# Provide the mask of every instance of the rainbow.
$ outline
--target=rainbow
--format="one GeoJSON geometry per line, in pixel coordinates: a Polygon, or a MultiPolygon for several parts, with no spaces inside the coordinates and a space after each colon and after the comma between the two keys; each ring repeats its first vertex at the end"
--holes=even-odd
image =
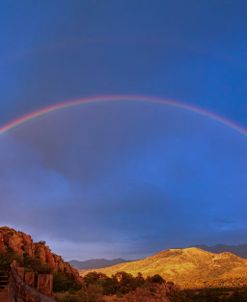
{"type": "Polygon", "coordinates": [[[247,129],[228,119],[224,117],[195,106],[177,101],[164,99],[165,98],[147,96],[127,95],[112,95],[108,96],[101,96],[91,97],[67,101],[49,106],[30,113],[22,116],[18,118],[7,123],[0,127],[0,135],[2,135],[13,129],[37,118],[45,115],[52,112],[76,106],[87,104],[92,104],[104,102],[118,102],[122,101],[141,102],[152,103],[170,106],[196,113],[209,119],[214,120],[232,129],[245,136],[247,136],[247,129]]]}

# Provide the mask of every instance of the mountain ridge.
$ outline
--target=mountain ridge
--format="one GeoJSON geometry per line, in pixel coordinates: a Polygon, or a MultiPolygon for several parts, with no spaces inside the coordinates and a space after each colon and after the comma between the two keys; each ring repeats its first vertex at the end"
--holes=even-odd
{"type": "Polygon", "coordinates": [[[230,252],[237,255],[242,258],[247,258],[247,244],[228,245],[224,244],[217,244],[215,245],[210,246],[208,245],[195,245],[195,247],[201,248],[207,251],[215,253],[230,252]]]}
{"type": "Polygon", "coordinates": [[[130,262],[129,261],[121,258],[109,259],[101,258],[98,258],[94,259],[90,259],[82,261],[76,260],[70,260],[69,263],[74,267],[79,270],[84,269],[95,269],[107,267],[122,263],[126,262],[130,262]]]}

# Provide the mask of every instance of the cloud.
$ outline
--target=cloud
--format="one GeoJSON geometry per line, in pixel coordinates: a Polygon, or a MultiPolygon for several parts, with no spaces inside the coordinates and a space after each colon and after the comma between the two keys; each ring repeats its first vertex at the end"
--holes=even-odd
{"type": "Polygon", "coordinates": [[[38,240],[42,238],[52,245],[54,249],[68,258],[92,256],[123,256],[127,258],[137,258],[163,248],[187,245],[218,240],[225,241],[230,233],[239,230],[234,225],[229,229],[224,228],[219,235],[219,223],[215,224],[215,217],[231,221],[241,221],[246,212],[245,200],[246,188],[241,185],[245,178],[246,159],[242,156],[246,148],[245,144],[220,126],[213,128],[214,122],[199,118],[190,113],[153,105],[130,105],[125,103],[93,105],[53,113],[22,126],[0,138],[0,185],[1,203],[0,220],[2,224],[10,224],[29,232],[38,240]],[[239,210],[240,204],[242,208],[241,214],[239,210]],[[79,249],[73,249],[77,244],[79,249]]]}

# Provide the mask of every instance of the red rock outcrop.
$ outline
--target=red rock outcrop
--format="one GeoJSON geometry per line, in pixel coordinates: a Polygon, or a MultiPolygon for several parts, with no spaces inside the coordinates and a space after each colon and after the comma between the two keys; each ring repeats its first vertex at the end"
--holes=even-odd
{"type": "Polygon", "coordinates": [[[31,236],[19,231],[17,231],[8,227],[0,227],[0,252],[12,251],[20,257],[28,256],[34,259],[38,259],[41,264],[45,264],[54,272],[60,272],[68,274],[73,277],[76,281],[80,282],[80,277],[78,272],[68,263],[63,260],[62,257],[55,254],[51,252],[50,248],[48,247],[44,241],[37,242],[37,243],[33,242],[31,236]]]}

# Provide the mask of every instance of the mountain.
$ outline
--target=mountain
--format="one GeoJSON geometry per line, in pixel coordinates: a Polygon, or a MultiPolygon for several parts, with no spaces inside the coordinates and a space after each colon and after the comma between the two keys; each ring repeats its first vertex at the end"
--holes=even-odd
{"type": "Polygon", "coordinates": [[[91,259],[84,261],[72,260],[68,262],[74,267],[79,270],[86,269],[95,269],[107,267],[112,266],[121,263],[129,262],[128,261],[121,258],[117,258],[115,259],[110,260],[104,259],[91,259]]]}
{"type": "Polygon", "coordinates": [[[24,233],[5,226],[0,228],[0,267],[9,266],[14,258],[18,262],[23,266],[27,268],[32,268],[33,270],[41,273],[46,272],[58,273],[62,274],[67,277],[72,279],[78,283],[80,283],[80,277],[78,271],[75,269],[68,263],[63,260],[62,257],[55,254],[51,252],[50,248],[46,245],[45,241],[35,242],[32,239],[30,235],[24,233]]]}
{"type": "MultiPolygon", "coordinates": [[[[223,287],[227,286],[232,287],[236,287],[244,285],[247,286],[247,260],[230,253],[225,253],[215,254],[198,248],[192,247],[191,248],[179,249],[172,249],[166,250],[140,260],[119,264],[111,267],[95,270],[110,275],[120,271],[124,271],[136,275],[140,272],[145,276],[149,276],[159,274],[168,281],[170,280],[184,288],[217,287],[223,287]]],[[[82,276],[88,272],[79,272],[82,276]]]]}
{"type": "Polygon", "coordinates": [[[203,249],[210,252],[216,253],[229,252],[233,253],[238,256],[243,258],[247,258],[247,244],[235,245],[230,245],[218,244],[213,246],[203,245],[197,245],[196,247],[203,249]]]}

